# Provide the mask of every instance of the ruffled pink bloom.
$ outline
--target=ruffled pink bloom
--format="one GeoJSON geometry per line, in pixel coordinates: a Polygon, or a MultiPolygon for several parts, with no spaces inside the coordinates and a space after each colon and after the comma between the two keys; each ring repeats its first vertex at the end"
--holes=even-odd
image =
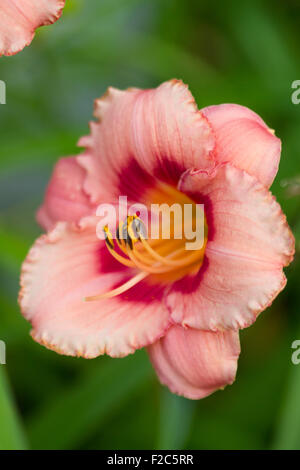
{"type": "Polygon", "coordinates": [[[30,44],[38,27],[51,24],[59,19],[65,4],[65,0],[1,0],[0,5],[0,55],[13,55],[20,51],[26,46],[30,44]]]}
{"type": "MultiPolygon", "coordinates": [[[[231,104],[209,107],[199,111],[187,87],[180,81],[172,80],[150,90],[130,89],[123,92],[112,88],[94,104],[97,122],[91,122],[91,134],[78,142],[85,150],[80,156],[61,159],[56,166],[43,204],[38,213],[38,220],[47,232],[36,241],[23,265],[21,280],[20,304],[23,314],[33,324],[32,336],[36,341],[62,354],[92,358],[105,353],[113,357],[122,357],[134,352],[138,348],[147,347],[153,365],[161,382],[169,387],[172,392],[194,399],[202,398],[234,381],[240,352],[239,329],[251,325],[262,311],[269,306],[286,284],[283,268],[291,262],[294,252],[294,239],[279,205],[268,189],[276,174],[280,157],[280,141],[258,115],[244,107],[231,104]],[[96,207],[101,203],[117,203],[119,195],[126,195],[130,201],[151,204],[151,197],[164,194],[162,187],[175,199],[187,198],[203,205],[208,229],[205,249],[193,263],[188,262],[190,254],[183,251],[177,266],[168,271],[163,262],[137,264],[134,249],[125,248],[131,257],[126,263],[119,262],[114,250],[96,236],[96,207]],[[100,293],[93,302],[83,300],[100,293]]],[[[165,253],[173,253],[172,242],[167,240],[164,246],[165,253]]]]}

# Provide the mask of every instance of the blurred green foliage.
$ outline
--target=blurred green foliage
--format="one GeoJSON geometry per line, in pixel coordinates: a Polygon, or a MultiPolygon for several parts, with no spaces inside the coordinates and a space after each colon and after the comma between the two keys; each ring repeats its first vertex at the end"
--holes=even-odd
{"type": "Polygon", "coordinates": [[[7,343],[7,364],[0,367],[0,448],[104,449],[161,448],[230,449],[300,448],[300,366],[291,365],[291,343],[300,337],[299,256],[287,271],[288,287],[251,328],[241,332],[242,351],[237,379],[234,385],[202,401],[192,402],[172,395],[158,384],[144,351],[122,360],[113,360],[106,357],[90,361],[59,356],[34,343],[29,335],[30,326],[21,316],[17,305],[18,281],[20,265],[30,245],[39,233],[34,216],[54,163],[61,156],[77,153],[76,140],[87,132],[94,99],[102,94],[108,85],[124,88],[129,86],[152,87],[169,78],[180,78],[189,85],[200,107],[225,102],[234,102],[249,106],[261,115],[283,141],[283,151],[279,174],[272,187],[300,241],[299,197],[288,197],[281,181],[300,175],[300,107],[291,103],[291,82],[300,78],[299,61],[299,5],[297,1],[219,0],[69,0],[61,20],[51,27],[41,29],[31,46],[16,56],[0,59],[0,79],[7,83],[7,106],[0,105],[1,144],[0,149],[0,338],[7,343]]]}

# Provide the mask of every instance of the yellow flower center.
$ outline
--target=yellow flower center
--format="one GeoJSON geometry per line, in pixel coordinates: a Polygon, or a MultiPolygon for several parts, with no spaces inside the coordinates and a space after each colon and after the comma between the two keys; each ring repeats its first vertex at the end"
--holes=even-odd
{"type": "Polygon", "coordinates": [[[182,278],[187,275],[196,274],[202,265],[207,241],[207,224],[203,207],[198,205],[190,198],[173,187],[165,184],[160,184],[146,194],[146,200],[151,202],[151,215],[154,207],[156,216],[153,221],[152,217],[149,237],[145,224],[137,214],[128,216],[126,220],[120,223],[116,233],[115,241],[107,225],[104,229],[106,246],[112,256],[120,263],[131,268],[136,268],[139,272],[123,285],[106,293],[86,298],[87,301],[116,296],[126,291],[146,278],[153,283],[170,283],[182,278]],[[199,222],[199,213],[202,217],[199,222]]]}

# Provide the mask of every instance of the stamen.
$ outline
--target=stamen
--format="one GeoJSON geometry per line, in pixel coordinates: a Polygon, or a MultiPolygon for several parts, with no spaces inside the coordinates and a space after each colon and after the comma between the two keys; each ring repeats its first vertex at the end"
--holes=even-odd
{"type": "MultiPolygon", "coordinates": [[[[174,265],[168,265],[164,267],[162,261],[160,260],[154,265],[152,267],[140,262],[135,252],[128,250],[128,255],[132,261],[136,264],[136,266],[150,273],[163,273],[173,271],[174,267],[181,268],[192,264],[197,261],[201,262],[203,258],[199,253],[200,252],[195,251],[191,256],[183,258],[182,260],[174,260],[174,265]]],[[[182,248],[170,253],[166,258],[162,257],[163,262],[167,262],[171,258],[179,254],[184,254],[184,250],[182,248]]]]}
{"type": "MultiPolygon", "coordinates": [[[[120,254],[116,251],[112,235],[107,226],[104,227],[105,241],[108,250],[113,257],[119,262],[127,267],[139,269],[139,273],[135,275],[128,281],[116,288],[108,292],[101,294],[87,297],[85,301],[91,301],[114,297],[123,293],[152,274],[152,279],[156,282],[171,282],[187,275],[197,273],[203,261],[207,236],[207,226],[205,225],[206,234],[204,244],[201,249],[194,250],[187,253],[185,246],[186,239],[172,237],[169,241],[162,238],[148,240],[148,235],[144,224],[138,213],[127,217],[125,221],[120,223],[116,231],[116,245],[123,254],[120,254]]],[[[177,200],[182,206],[186,203],[195,204],[188,196],[180,193],[177,189],[167,185],[162,184],[157,188],[157,192],[152,196],[158,200],[162,199],[172,203],[177,200]]],[[[173,226],[174,234],[178,225],[174,220],[173,226]]],[[[192,215],[190,222],[194,223],[194,218],[192,215]]]]}
{"type": "Polygon", "coordinates": [[[111,255],[118,261],[122,264],[128,267],[134,267],[134,263],[129,260],[126,258],[120,255],[110,247],[106,240],[106,245],[111,255]]]}
{"type": "Polygon", "coordinates": [[[137,284],[149,275],[148,273],[142,272],[141,272],[128,281],[124,283],[124,284],[117,288],[105,293],[93,296],[87,297],[86,296],[85,301],[92,301],[99,300],[105,298],[109,298],[114,297],[121,294],[125,292],[137,284]]]}
{"type": "Polygon", "coordinates": [[[138,268],[149,273],[155,274],[159,274],[167,272],[172,270],[174,268],[170,267],[166,267],[168,268],[162,266],[158,262],[157,264],[152,266],[148,266],[145,264],[140,262],[134,254],[133,252],[128,250],[128,255],[130,258],[138,268]]]}
{"type": "MultiPolygon", "coordinates": [[[[162,262],[160,263],[165,264],[168,266],[178,267],[183,266],[183,261],[169,259],[169,257],[164,257],[160,255],[154,250],[153,250],[149,244],[145,239],[141,238],[142,243],[146,249],[156,260],[162,262]]],[[[199,253],[200,252],[196,251],[189,256],[184,258],[184,265],[190,263],[190,259],[192,262],[195,258],[199,258],[199,253]]],[[[170,258],[172,258],[176,256],[176,254],[185,254],[185,250],[182,248],[171,253],[170,258]]]]}
{"type": "Polygon", "coordinates": [[[118,229],[117,227],[116,236],[116,241],[118,246],[123,253],[127,255],[126,249],[125,248],[123,244],[124,240],[120,238],[120,229],[122,230],[123,225],[124,224],[120,223],[118,229]]]}
{"type": "Polygon", "coordinates": [[[103,230],[105,234],[105,240],[106,246],[112,256],[118,261],[122,264],[128,267],[134,267],[134,265],[131,261],[124,257],[120,255],[115,251],[114,246],[112,235],[107,225],[106,225],[103,230]]]}

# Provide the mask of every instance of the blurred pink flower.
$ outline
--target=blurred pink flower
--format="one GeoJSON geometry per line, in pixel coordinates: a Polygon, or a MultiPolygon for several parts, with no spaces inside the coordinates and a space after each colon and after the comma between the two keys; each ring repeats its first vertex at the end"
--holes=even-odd
{"type": "Polygon", "coordinates": [[[0,5],[0,55],[13,55],[20,51],[26,46],[30,44],[38,27],[51,24],[59,19],[65,4],[65,0],[1,0],[0,5]]]}
{"type": "Polygon", "coordinates": [[[23,314],[33,324],[32,336],[36,341],[62,354],[92,358],[105,353],[113,357],[123,357],[142,347],[147,347],[153,365],[161,382],[169,387],[172,392],[194,399],[202,398],[234,381],[240,352],[239,329],[251,325],[265,308],[269,306],[287,282],[282,268],[291,262],[294,252],[294,239],[279,205],[268,190],[277,172],[281,148],[280,141],[257,114],[242,106],[230,104],[209,107],[199,111],[187,87],[180,81],[172,80],[150,90],[130,89],[123,91],[111,88],[95,105],[96,122],[92,122],[90,135],[82,138],[78,144],[86,149],[81,155],[62,159],[57,163],[42,206],[38,213],[38,221],[48,232],[37,240],[24,263],[21,278],[20,304],[23,314]],[[155,244],[145,247],[138,242],[132,246],[122,242],[104,241],[97,239],[95,209],[100,203],[117,202],[119,195],[126,195],[130,201],[149,204],[155,200],[182,203],[186,200],[204,204],[207,232],[203,249],[186,253],[183,241],[177,241],[177,255],[171,265],[166,257],[175,254],[175,240],[165,240],[157,249],[155,244]],[[88,302],[83,299],[99,293],[95,300],[88,302]]]}

